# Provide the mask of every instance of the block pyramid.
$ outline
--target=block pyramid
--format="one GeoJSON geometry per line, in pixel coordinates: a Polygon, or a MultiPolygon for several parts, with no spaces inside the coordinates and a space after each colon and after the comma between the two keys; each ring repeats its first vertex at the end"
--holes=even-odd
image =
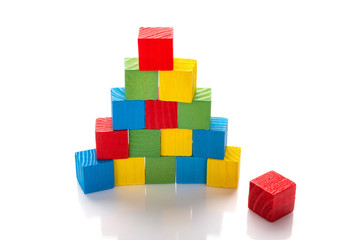
{"type": "Polygon", "coordinates": [[[95,125],[96,149],[75,152],[76,174],[80,186],[85,194],[108,189],[121,185],[178,183],[179,184],[200,183],[216,187],[237,188],[239,178],[241,147],[227,146],[228,118],[211,116],[211,88],[197,88],[197,61],[193,59],[173,58],[173,27],[143,27],[139,30],[138,41],[138,58],[125,58],[125,88],[111,88],[111,95],[112,117],[98,118],[95,125]]]}

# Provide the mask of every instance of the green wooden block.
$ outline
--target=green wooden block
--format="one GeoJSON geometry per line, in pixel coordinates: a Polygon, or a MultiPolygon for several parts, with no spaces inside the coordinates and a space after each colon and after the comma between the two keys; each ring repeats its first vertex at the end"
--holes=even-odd
{"type": "Polygon", "coordinates": [[[186,103],[178,102],[178,128],[185,129],[203,129],[208,130],[210,129],[211,107],[211,88],[197,88],[192,103],[186,103]]]}
{"type": "Polygon", "coordinates": [[[175,183],[176,163],[176,157],[159,157],[157,158],[146,158],[145,171],[145,183],[148,184],[156,184],[175,183]]]}
{"type": "Polygon", "coordinates": [[[160,157],[160,130],[159,130],[140,129],[142,130],[129,130],[129,153],[130,157],[160,157]]]}
{"type": "Polygon", "coordinates": [[[138,58],[125,58],[125,100],[158,100],[158,71],[139,71],[139,67],[138,58]]]}

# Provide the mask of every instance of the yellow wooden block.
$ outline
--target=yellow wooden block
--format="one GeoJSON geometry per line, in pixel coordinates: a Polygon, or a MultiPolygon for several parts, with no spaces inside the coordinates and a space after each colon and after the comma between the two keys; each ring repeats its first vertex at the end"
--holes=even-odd
{"type": "Polygon", "coordinates": [[[174,69],[171,71],[159,71],[159,99],[163,101],[167,101],[184,102],[188,103],[192,102],[196,90],[197,68],[197,64],[196,60],[192,59],[188,59],[174,58],[174,69]]]}
{"type": "Polygon", "coordinates": [[[161,129],[161,156],[192,156],[192,130],[188,129],[161,129]]]}
{"type": "Polygon", "coordinates": [[[137,158],[118,159],[114,159],[114,169],[115,185],[126,185],[145,184],[145,161],[144,157],[135,157],[137,158]]]}
{"type": "Polygon", "coordinates": [[[226,149],[225,156],[223,160],[214,159],[208,158],[207,163],[207,185],[210,186],[230,188],[237,188],[238,186],[240,166],[240,162],[241,148],[239,147],[232,147],[228,146],[226,149]]]}

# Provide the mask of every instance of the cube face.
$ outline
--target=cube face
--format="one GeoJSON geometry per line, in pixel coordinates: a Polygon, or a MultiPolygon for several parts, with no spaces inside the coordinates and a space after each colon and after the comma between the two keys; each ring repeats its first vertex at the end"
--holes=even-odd
{"type": "Polygon", "coordinates": [[[143,28],[143,27],[139,29],[138,43],[139,61],[139,67],[140,71],[148,71],[169,70],[173,70],[173,28],[167,27],[155,27],[151,28],[149,27],[143,28]]]}
{"type": "Polygon", "coordinates": [[[197,67],[196,60],[192,59],[184,59],[174,58],[174,69],[171,71],[159,71],[159,100],[166,101],[170,101],[190,103],[192,102],[196,89],[197,67]]]}
{"type": "Polygon", "coordinates": [[[125,100],[158,100],[158,71],[139,71],[138,58],[125,58],[125,100]]]}
{"type": "Polygon", "coordinates": [[[104,190],[114,188],[114,165],[113,160],[97,161],[96,156],[96,149],[91,150],[81,151],[75,153],[76,173],[77,179],[82,189],[85,194],[104,190]]]}
{"type": "Polygon", "coordinates": [[[127,158],[129,157],[128,138],[128,130],[116,131],[112,130],[112,118],[97,118],[96,121],[96,127],[95,131],[96,139],[96,149],[97,159],[99,160],[118,159],[127,158]]]}
{"type": "Polygon", "coordinates": [[[145,179],[146,184],[156,184],[171,183],[175,183],[176,163],[176,158],[174,157],[162,157],[158,158],[146,158],[145,176],[146,180],[145,179]]]}
{"type": "Polygon", "coordinates": [[[178,103],[176,102],[170,102],[155,100],[157,101],[151,100],[147,100],[149,101],[145,101],[145,128],[148,129],[156,129],[177,128],[178,126],[178,103]]]}
{"type": "Polygon", "coordinates": [[[177,157],[176,160],[176,182],[179,183],[185,183],[202,184],[200,183],[206,184],[207,161],[207,159],[205,158],[187,157],[177,157]]]}
{"type": "Polygon", "coordinates": [[[250,181],[249,198],[248,207],[253,211],[261,216],[271,222],[275,221],[288,214],[292,212],[294,208],[295,200],[296,184],[290,180],[277,173],[273,171],[270,171],[250,181]]]}
{"type": "Polygon", "coordinates": [[[192,130],[188,129],[161,129],[161,156],[191,156],[192,154],[192,130]]]}
{"type": "Polygon", "coordinates": [[[241,148],[237,147],[229,147],[228,145],[225,156],[223,160],[209,158],[207,164],[207,185],[209,186],[229,188],[237,188],[238,186],[240,166],[240,162],[241,148]]]}
{"type": "Polygon", "coordinates": [[[145,184],[145,159],[144,157],[140,157],[138,158],[116,159],[114,159],[114,168],[115,184],[116,186],[121,185],[128,185],[145,184]]]}
{"type": "Polygon", "coordinates": [[[156,130],[144,129],[142,130],[130,130],[129,133],[129,143],[130,141],[129,147],[130,157],[160,157],[160,147],[161,149],[160,140],[160,130],[156,130]]]}

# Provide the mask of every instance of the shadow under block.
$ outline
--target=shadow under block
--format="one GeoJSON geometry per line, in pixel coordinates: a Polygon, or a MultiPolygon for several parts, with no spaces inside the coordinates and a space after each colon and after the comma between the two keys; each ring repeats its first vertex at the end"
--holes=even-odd
{"type": "Polygon", "coordinates": [[[125,100],[158,100],[158,71],[139,71],[138,58],[125,58],[125,100]]]}
{"type": "Polygon", "coordinates": [[[207,163],[207,159],[205,158],[187,157],[177,157],[176,160],[176,182],[179,183],[185,183],[202,184],[200,183],[206,184],[207,163]]]}
{"type": "Polygon", "coordinates": [[[161,156],[192,156],[192,130],[188,129],[161,129],[161,156]]]}
{"type": "Polygon", "coordinates": [[[139,64],[140,71],[148,71],[169,70],[173,70],[173,27],[142,27],[139,29],[138,42],[139,64]]]}
{"type": "Polygon", "coordinates": [[[176,102],[170,102],[155,100],[149,100],[145,101],[145,128],[148,129],[156,129],[173,128],[177,128],[178,126],[178,103],[176,102]]]}
{"type": "Polygon", "coordinates": [[[104,190],[114,188],[114,164],[113,160],[99,161],[96,158],[96,152],[95,148],[90,150],[82,151],[75,153],[76,172],[77,179],[82,189],[85,194],[104,190]]]}
{"type": "Polygon", "coordinates": [[[114,166],[115,184],[116,186],[121,185],[128,185],[145,184],[145,158],[143,157],[138,157],[138,158],[116,159],[114,159],[114,166]]]}
{"type": "Polygon", "coordinates": [[[249,209],[250,209],[262,217],[271,222],[273,222],[292,212],[294,209],[295,200],[296,184],[292,181],[273,171],[270,171],[250,181],[249,197],[248,204],[249,209]]]}
{"type": "Polygon", "coordinates": [[[128,130],[112,131],[112,118],[97,118],[96,121],[95,136],[96,134],[96,146],[97,158],[98,160],[119,159],[129,158],[128,135],[128,130]]]}
{"type": "Polygon", "coordinates": [[[159,71],[159,100],[166,101],[184,102],[188,103],[192,102],[196,90],[197,68],[197,64],[196,60],[192,59],[186,59],[174,58],[174,69],[171,71],[159,71]]]}
{"type": "Polygon", "coordinates": [[[176,158],[174,157],[160,157],[158,158],[146,158],[145,175],[145,179],[146,184],[154,184],[171,183],[175,183],[176,165],[176,158]]]}
{"type": "Polygon", "coordinates": [[[184,103],[178,102],[178,128],[187,129],[203,129],[208,130],[210,129],[211,109],[211,88],[197,88],[192,103],[184,103]]]}
{"type": "Polygon", "coordinates": [[[224,158],[227,144],[228,118],[212,117],[211,118],[210,130],[193,130],[193,156],[196,157],[222,159],[224,158]]]}
{"type": "Polygon", "coordinates": [[[232,147],[228,146],[226,150],[225,156],[223,160],[208,158],[207,165],[207,185],[209,186],[229,188],[237,188],[238,186],[240,166],[240,162],[241,148],[239,147],[232,147]]]}
{"type": "Polygon", "coordinates": [[[160,130],[140,129],[142,130],[129,130],[129,149],[130,157],[160,157],[160,130]]]}
{"type": "Polygon", "coordinates": [[[111,91],[112,113],[113,122],[113,126],[112,126],[114,130],[137,129],[145,129],[145,101],[141,100],[137,100],[131,101],[125,100],[125,88],[112,88],[111,91]]]}

